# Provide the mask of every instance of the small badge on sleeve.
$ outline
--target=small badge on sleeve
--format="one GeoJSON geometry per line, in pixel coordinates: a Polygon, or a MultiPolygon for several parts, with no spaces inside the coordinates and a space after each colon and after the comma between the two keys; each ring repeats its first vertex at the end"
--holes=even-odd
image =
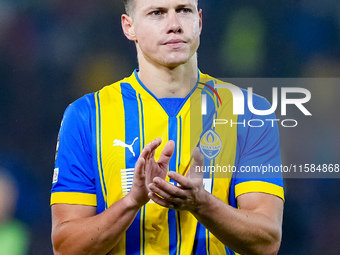
{"type": "Polygon", "coordinates": [[[52,182],[53,184],[57,182],[58,180],[59,168],[55,168],[54,170],[53,177],[53,181],[52,182]]]}

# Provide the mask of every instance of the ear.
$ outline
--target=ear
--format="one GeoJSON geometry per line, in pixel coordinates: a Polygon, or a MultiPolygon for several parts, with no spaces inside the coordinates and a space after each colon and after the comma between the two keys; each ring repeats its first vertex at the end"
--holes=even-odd
{"type": "Polygon", "coordinates": [[[198,10],[199,18],[199,23],[200,33],[202,30],[202,9],[200,9],[198,10]]]}
{"type": "Polygon", "coordinates": [[[136,38],[133,26],[133,19],[129,16],[127,14],[123,14],[121,18],[121,22],[123,31],[125,35],[129,40],[134,41],[136,40],[136,38]]]}

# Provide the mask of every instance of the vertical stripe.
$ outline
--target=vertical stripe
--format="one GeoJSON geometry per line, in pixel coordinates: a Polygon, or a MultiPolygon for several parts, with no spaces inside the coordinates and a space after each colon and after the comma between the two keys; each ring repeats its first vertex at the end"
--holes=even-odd
{"type": "Polygon", "coordinates": [[[207,96],[206,94],[202,94],[201,113],[202,115],[206,115],[207,113],[207,96]]]}
{"type": "MultiPolygon", "coordinates": [[[[169,233],[168,226],[169,228],[168,214],[169,210],[154,203],[147,203],[145,209],[145,222],[144,226],[145,230],[145,254],[168,254],[169,250],[169,233]]],[[[146,145],[158,137],[162,138],[162,143],[157,149],[155,153],[155,159],[157,162],[166,143],[169,139],[168,124],[169,126],[169,117],[159,103],[142,89],[140,88],[139,92],[140,92],[143,105],[143,115],[145,135],[145,145],[146,145]]],[[[138,89],[139,86],[134,86],[138,89]]]]}
{"type": "MultiPolygon", "coordinates": [[[[213,128],[213,120],[216,116],[216,112],[217,112],[216,106],[217,106],[213,97],[211,96],[206,96],[206,104],[207,113],[206,115],[202,115],[202,131],[201,136],[205,134],[208,130],[213,128]]],[[[196,233],[196,243],[197,245],[196,250],[196,254],[201,254],[202,250],[206,251],[206,254],[210,254],[210,233],[204,226],[199,223],[198,224],[198,225],[196,233]]],[[[210,160],[206,157],[204,157],[204,166],[210,166],[214,165],[214,160],[210,160]]],[[[209,179],[213,177],[210,172],[206,171],[203,177],[209,179]]],[[[203,90],[201,90],[201,94],[203,95],[207,95],[207,91],[203,90]]],[[[210,192],[212,192],[212,184],[211,187],[210,192]]]]}
{"type": "Polygon", "coordinates": [[[101,148],[102,150],[101,140],[102,142],[101,136],[102,138],[101,129],[101,113],[99,96],[99,92],[97,92],[95,98],[96,107],[97,111],[97,156],[99,171],[99,173],[101,184],[103,195],[105,205],[105,209],[107,209],[107,192],[104,179],[104,176],[102,164],[102,153],[101,148]]]}
{"type": "Polygon", "coordinates": [[[146,243],[145,234],[145,220],[146,216],[145,218],[146,212],[146,205],[144,205],[142,209],[143,210],[142,225],[142,254],[144,255],[145,253],[145,241],[146,243]]]}
{"type": "Polygon", "coordinates": [[[179,116],[178,121],[178,159],[177,168],[178,170],[177,170],[179,173],[179,168],[181,163],[181,158],[182,154],[181,156],[182,140],[182,116],[179,116]]]}
{"type": "MultiPolygon", "coordinates": [[[[216,106],[216,104],[213,98],[209,96],[208,98],[207,96],[207,113],[206,115],[202,115],[203,131],[201,135],[204,135],[208,130],[213,128],[213,120],[215,116],[217,111],[216,106]]],[[[204,166],[212,166],[214,162],[213,162],[206,157],[204,159],[204,166]]],[[[210,178],[212,177],[208,171],[204,173],[204,178],[210,178]]],[[[206,91],[202,90],[202,95],[206,94],[206,91]]]]}
{"type": "Polygon", "coordinates": [[[207,245],[207,254],[210,255],[210,232],[207,228],[206,231],[207,232],[206,235],[207,239],[206,237],[207,245]]]}
{"type": "MultiPolygon", "coordinates": [[[[179,172],[180,161],[181,155],[181,149],[182,145],[181,140],[182,124],[182,120],[181,116],[179,116],[177,122],[177,149],[178,153],[176,153],[177,164],[176,165],[176,171],[179,172]]],[[[180,212],[178,211],[176,212],[177,226],[178,239],[177,246],[177,255],[179,255],[181,254],[182,236],[181,227],[180,212]]]]}
{"type": "MultiPolygon", "coordinates": [[[[139,119],[140,121],[139,107],[136,92],[131,86],[130,84],[125,83],[121,83],[121,92],[123,97],[123,101],[125,112],[125,144],[133,147],[125,147],[125,160],[126,168],[134,168],[137,157],[138,158],[140,151],[140,126],[139,119]],[[132,150],[135,154],[135,157],[132,152],[132,150]]],[[[142,214],[143,218],[142,225],[141,227],[141,209],[132,223],[126,232],[126,254],[134,254],[140,249],[140,245],[136,245],[136,240],[140,240],[143,247],[144,245],[144,231],[143,226],[144,226],[145,210],[142,214]],[[141,238],[142,233],[143,237],[141,238]]]]}
{"type": "Polygon", "coordinates": [[[177,167],[176,163],[178,155],[177,154],[178,150],[177,137],[178,129],[177,118],[175,117],[169,117],[169,125],[168,130],[169,136],[169,140],[173,140],[175,143],[175,149],[173,155],[170,160],[169,166],[169,170],[172,171],[177,171],[177,167]]]}
{"type": "MultiPolygon", "coordinates": [[[[176,211],[171,209],[170,208],[168,213],[169,235],[169,253],[172,254],[176,254],[178,238],[177,233],[177,220],[176,211]]],[[[177,160],[177,118],[175,117],[169,117],[169,121],[168,132],[169,140],[173,140],[176,143],[173,155],[170,160],[169,167],[169,171],[177,171],[176,158],[177,160]]],[[[176,185],[178,184],[172,180],[169,181],[176,185]]]]}
{"type": "MultiPolygon", "coordinates": [[[[144,116],[143,103],[141,98],[141,94],[138,94],[139,114],[139,120],[141,124],[140,126],[139,124],[140,130],[140,154],[145,146],[145,139],[144,120],[144,116]]],[[[145,241],[146,243],[145,236],[145,222],[146,216],[145,218],[146,212],[146,206],[145,204],[142,208],[142,212],[141,231],[142,238],[141,249],[143,255],[145,254],[145,241]]]]}
{"type": "Polygon", "coordinates": [[[139,111],[140,123],[141,123],[140,130],[140,142],[142,146],[140,152],[145,146],[145,138],[144,121],[144,114],[143,103],[141,98],[141,94],[138,94],[139,111]]]}
{"type": "Polygon", "coordinates": [[[197,222],[196,234],[195,239],[194,254],[198,255],[202,255],[207,254],[207,246],[206,239],[207,241],[206,233],[206,229],[201,223],[197,222]]]}
{"type": "Polygon", "coordinates": [[[177,218],[178,234],[178,241],[179,239],[178,243],[177,254],[180,255],[181,253],[182,237],[181,228],[181,224],[180,213],[181,212],[177,211],[177,218]]]}
{"type": "Polygon", "coordinates": [[[169,234],[169,254],[172,255],[176,255],[177,245],[177,232],[176,215],[176,211],[171,209],[169,209],[168,214],[168,222],[169,228],[168,226],[169,234]]]}

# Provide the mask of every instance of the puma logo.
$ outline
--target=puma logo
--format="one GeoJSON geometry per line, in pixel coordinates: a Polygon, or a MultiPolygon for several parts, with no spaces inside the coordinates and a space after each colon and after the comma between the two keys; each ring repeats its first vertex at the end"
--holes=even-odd
{"type": "Polygon", "coordinates": [[[135,152],[133,150],[133,144],[134,144],[137,139],[138,141],[138,137],[136,137],[133,141],[131,145],[129,145],[124,142],[120,140],[116,139],[113,142],[113,146],[120,146],[124,148],[128,148],[129,150],[133,155],[135,158],[135,152]]]}

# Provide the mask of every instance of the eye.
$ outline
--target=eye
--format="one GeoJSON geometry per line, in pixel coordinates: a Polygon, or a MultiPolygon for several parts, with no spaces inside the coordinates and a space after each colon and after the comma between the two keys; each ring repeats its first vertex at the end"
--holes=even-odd
{"type": "Polygon", "coordinates": [[[183,13],[190,13],[191,11],[191,9],[187,8],[182,8],[178,10],[178,12],[183,13]]]}
{"type": "Polygon", "coordinates": [[[155,16],[160,16],[162,13],[163,12],[159,10],[155,10],[156,11],[152,11],[150,14],[150,15],[155,16]]]}

